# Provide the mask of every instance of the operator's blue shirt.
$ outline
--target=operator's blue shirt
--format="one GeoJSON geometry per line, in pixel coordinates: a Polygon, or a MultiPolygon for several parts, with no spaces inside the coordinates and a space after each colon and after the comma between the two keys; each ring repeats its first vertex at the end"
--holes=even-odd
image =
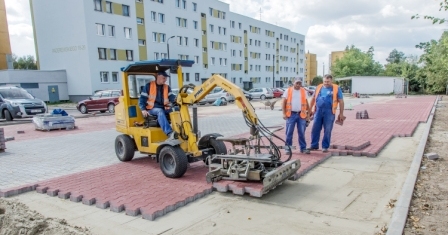
{"type": "MultiPolygon", "coordinates": [[[[319,108],[323,108],[321,109],[327,108],[332,109],[333,99],[333,87],[325,88],[327,87],[322,86],[322,87],[319,94],[317,94],[316,103],[316,107],[319,108]]],[[[337,96],[338,100],[341,99],[343,99],[343,95],[342,91],[340,87],[338,87],[338,92],[337,96]]]]}
{"type": "MultiPolygon", "coordinates": [[[[139,106],[141,110],[146,110],[147,100],[148,100],[148,96],[150,89],[150,83],[147,83],[143,89],[140,94],[139,101],[139,106]]],[[[163,89],[163,85],[156,85],[157,92],[156,95],[155,103],[154,104],[154,108],[164,108],[163,89]]],[[[168,85],[168,95],[169,101],[173,103],[174,102],[176,97],[172,92],[170,87],[168,85]]]]}

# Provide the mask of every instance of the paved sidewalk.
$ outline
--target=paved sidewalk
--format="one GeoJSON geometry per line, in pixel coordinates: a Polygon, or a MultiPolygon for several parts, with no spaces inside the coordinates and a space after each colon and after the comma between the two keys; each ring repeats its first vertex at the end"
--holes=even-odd
{"type": "MultiPolygon", "coordinates": [[[[69,198],[74,201],[83,201],[86,205],[94,204],[98,207],[103,208],[110,207],[112,211],[118,212],[125,210],[128,215],[135,215],[142,214],[144,218],[151,220],[175,209],[210,192],[211,186],[206,184],[204,180],[196,180],[192,178],[188,183],[180,183],[183,187],[172,185],[175,180],[164,178],[157,165],[147,158],[127,163],[122,163],[64,177],[57,178],[39,183],[38,191],[63,198],[69,198]],[[161,186],[165,187],[163,191],[152,190],[161,186]],[[169,195],[161,204],[160,198],[169,195]],[[141,185],[138,187],[128,188],[129,185],[141,185]],[[143,165],[149,166],[145,171],[143,165]],[[106,177],[111,174],[115,177],[106,177]],[[169,194],[163,193],[168,190],[169,194]]],[[[368,109],[372,120],[356,120],[347,113],[348,119],[343,128],[335,128],[335,135],[345,128],[351,133],[344,135],[340,134],[340,138],[347,137],[347,141],[358,138],[366,138],[370,136],[364,130],[376,131],[369,140],[372,146],[366,153],[370,156],[376,155],[392,136],[411,135],[419,122],[424,121],[436,97],[421,97],[404,100],[395,100],[382,104],[370,104],[356,109],[368,109]],[[381,125],[388,122],[393,125],[381,125]]],[[[240,114],[229,114],[217,127],[216,123],[220,117],[205,117],[201,119],[200,128],[204,130],[213,127],[225,133],[225,125],[232,128],[231,134],[247,135],[240,114]]],[[[345,155],[359,152],[361,156],[363,151],[348,151],[340,149],[327,154],[317,153],[306,155],[294,153],[294,158],[300,158],[302,162],[301,174],[303,174],[326,158],[332,155],[345,155]]],[[[221,191],[233,190],[238,193],[248,191],[247,185],[253,186],[253,184],[227,181],[221,181],[219,186],[214,185],[221,191]]],[[[268,110],[257,110],[258,114],[266,125],[277,125],[281,112],[268,110]]],[[[206,171],[203,165],[193,164],[192,171],[203,177],[206,171]]],[[[104,131],[105,138],[100,141],[110,138],[106,143],[111,143],[110,151],[113,151],[113,140],[115,136],[112,131],[104,131]]],[[[67,174],[67,170],[55,171],[54,176],[67,174]]],[[[101,156],[105,148],[101,148],[93,157],[101,156]]],[[[45,173],[33,179],[41,177],[48,179],[53,178],[45,173]]],[[[92,139],[90,145],[98,149],[97,142],[92,139]]],[[[116,158],[113,153],[108,153],[107,159],[116,158]]],[[[60,164],[67,164],[56,158],[52,158],[60,164]]],[[[32,172],[31,176],[36,176],[41,173],[32,172]]],[[[24,143],[27,141],[18,141],[17,144],[24,143]]],[[[83,133],[88,136],[95,133],[83,133]]],[[[92,158],[91,153],[86,158],[92,158]]],[[[21,185],[16,181],[14,185],[21,185]]],[[[285,134],[279,133],[282,138],[285,134]]],[[[40,164],[36,160],[35,164],[40,164]]],[[[88,163],[83,167],[88,167],[88,163]]]]}

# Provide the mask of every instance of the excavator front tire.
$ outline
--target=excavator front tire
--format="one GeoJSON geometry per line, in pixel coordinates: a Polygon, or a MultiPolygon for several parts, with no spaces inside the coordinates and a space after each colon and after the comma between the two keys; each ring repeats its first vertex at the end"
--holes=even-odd
{"type": "Polygon", "coordinates": [[[187,169],[188,163],[188,159],[184,151],[178,146],[171,146],[167,145],[162,148],[159,154],[159,161],[160,167],[163,173],[166,177],[173,178],[177,178],[182,177],[185,173],[187,169]]]}

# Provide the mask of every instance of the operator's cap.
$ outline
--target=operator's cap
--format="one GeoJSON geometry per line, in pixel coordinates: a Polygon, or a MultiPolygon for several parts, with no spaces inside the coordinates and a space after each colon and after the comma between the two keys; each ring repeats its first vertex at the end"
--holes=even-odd
{"type": "Polygon", "coordinates": [[[302,83],[303,82],[302,78],[298,77],[296,79],[295,77],[294,83],[300,83],[298,82],[302,83]]]}
{"type": "Polygon", "coordinates": [[[164,71],[160,71],[156,74],[161,75],[162,75],[166,77],[171,77],[164,71]]]}

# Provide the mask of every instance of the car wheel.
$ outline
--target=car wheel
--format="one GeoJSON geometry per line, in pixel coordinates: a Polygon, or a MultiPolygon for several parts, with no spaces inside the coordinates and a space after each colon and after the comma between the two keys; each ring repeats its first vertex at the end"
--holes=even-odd
{"type": "Polygon", "coordinates": [[[266,96],[265,95],[261,95],[260,98],[261,100],[265,100],[266,98],[266,96]]]}
{"type": "Polygon", "coordinates": [[[108,108],[109,113],[114,113],[115,111],[115,105],[114,104],[110,104],[109,103],[108,108]]]}
{"type": "Polygon", "coordinates": [[[13,118],[10,112],[6,109],[5,108],[3,115],[4,113],[4,116],[7,122],[8,121],[12,121],[13,119],[13,118]]]}
{"type": "Polygon", "coordinates": [[[84,105],[80,105],[79,110],[82,114],[87,114],[88,112],[86,105],[82,104],[84,105]]]}
{"type": "Polygon", "coordinates": [[[184,151],[178,146],[171,146],[167,145],[162,148],[159,154],[159,163],[162,171],[165,176],[169,178],[178,178],[183,176],[187,170],[188,164],[188,160],[186,155],[184,151]]]}

